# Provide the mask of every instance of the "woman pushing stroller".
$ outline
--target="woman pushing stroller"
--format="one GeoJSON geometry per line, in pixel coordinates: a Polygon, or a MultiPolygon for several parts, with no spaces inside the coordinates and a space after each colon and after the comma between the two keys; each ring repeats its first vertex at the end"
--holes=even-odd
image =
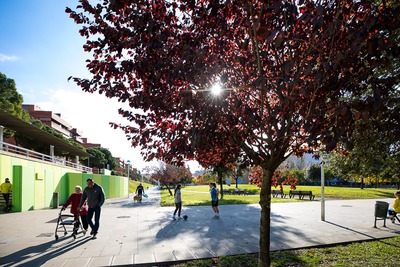
{"type": "Polygon", "coordinates": [[[83,228],[86,232],[88,228],[88,224],[86,219],[86,215],[88,212],[88,208],[85,202],[82,206],[82,207],[81,211],[78,210],[80,201],[82,196],[82,190],[81,186],[77,185],[76,187],[75,185],[75,193],[71,194],[70,196],[62,207],[62,210],[65,210],[68,206],[70,203],[71,205],[70,213],[74,215],[74,222],[75,220],[74,229],[75,234],[76,232],[79,228],[79,215],[81,220],[83,228]]]}

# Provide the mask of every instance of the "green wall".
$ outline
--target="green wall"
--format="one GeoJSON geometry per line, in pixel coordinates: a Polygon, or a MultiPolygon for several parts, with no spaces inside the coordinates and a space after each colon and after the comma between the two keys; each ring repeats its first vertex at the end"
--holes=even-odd
{"type": "Polygon", "coordinates": [[[105,192],[106,198],[112,198],[121,197],[127,195],[128,185],[128,179],[125,177],[107,175],[97,174],[91,174],[71,173],[67,173],[67,177],[66,181],[68,181],[67,187],[68,193],[66,198],[61,200],[65,202],[69,195],[75,191],[74,189],[76,185],[80,185],[84,189],[86,186],[86,180],[91,177],[94,181],[94,182],[102,186],[105,192]]]}
{"type": "Polygon", "coordinates": [[[34,161],[26,159],[13,157],[12,156],[0,154],[0,182],[2,182],[8,177],[13,185],[13,211],[24,211],[47,208],[53,207],[53,193],[58,191],[59,204],[63,204],[74,190],[75,186],[80,185],[83,189],[86,185],[86,179],[93,178],[95,182],[101,185],[104,189],[107,198],[111,198],[120,197],[126,195],[128,191],[128,179],[125,177],[106,175],[81,173],[70,168],[67,168],[57,165],[34,161]]]}

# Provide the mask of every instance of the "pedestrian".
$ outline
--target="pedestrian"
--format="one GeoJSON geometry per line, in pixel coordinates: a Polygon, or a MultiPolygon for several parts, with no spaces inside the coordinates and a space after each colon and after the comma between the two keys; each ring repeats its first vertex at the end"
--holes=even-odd
{"type": "Polygon", "coordinates": [[[79,221],[79,217],[80,217],[82,224],[83,228],[86,232],[88,228],[88,223],[86,217],[87,217],[88,209],[88,208],[85,201],[80,210],[79,207],[80,201],[82,197],[83,193],[82,192],[82,187],[76,184],[75,188],[75,192],[71,194],[69,198],[67,200],[62,207],[62,210],[65,210],[71,203],[71,206],[70,213],[74,215],[75,224],[74,225],[74,232],[76,233],[78,229],[80,224],[79,221]]]}
{"type": "Polygon", "coordinates": [[[177,219],[175,217],[176,213],[178,213],[178,219],[181,219],[180,215],[181,215],[182,204],[181,195],[181,184],[178,184],[175,189],[174,194],[174,198],[175,208],[176,206],[173,216],[173,220],[177,219]]]}
{"type": "Polygon", "coordinates": [[[135,193],[139,196],[139,201],[140,203],[142,199],[142,195],[144,194],[144,188],[141,183],[140,183],[137,188],[135,193]]]}
{"type": "Polygon", "coordinates": [[[10,195],[12,191],[12,184],[10,182],[9,178],[5,178],[5,182],[0,185],[0,190],[2,194],[5,201],[5,208],[7,209],[9,206],[10,205],[9,202],[10,195]]]}
{"type": "Polygon", "coordinates": [[[87,219],[86,217],[88,223],[91,228],[91,234],[93,239],[96,239],[100,223],[101,206],[104,204],[105,199],[105,195],[102,187],[94,182],[90,177],[87,181],[87,186],[84,190],[79,204],[79,211],[82,211],[82,207],[85,201],[87,201],[88,208],[87,219]],[[94,214],[94,224],[92,220],[94,214]]]}
{"type": "Polygon", "coordinates": [[[211,198],[211,202],[212,208],[214,212],[214,216],[211,218],[218,219],[220,218],[219,215],[218,200],[219,192],[217,188],[216,187],[216,183],[211,182],[209,183],[211,198]]]}

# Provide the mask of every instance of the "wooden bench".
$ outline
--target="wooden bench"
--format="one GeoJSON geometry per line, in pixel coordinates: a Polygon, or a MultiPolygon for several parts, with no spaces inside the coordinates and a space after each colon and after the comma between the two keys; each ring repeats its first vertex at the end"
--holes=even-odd
{"type": "Polygon", "coordinates": [[[285,198],[286,196],[286,194],[285,194],[279,190],[271,190],[271,193],[273,197],[277,197],[280,196],[281,198],[285,198]]]}
{"type": "Polygon", "coordinates": [[[293,197],[297,195],[299,198],[300,199],[304,199],[305,196],[308,196],[310,200],[313,200],[315,197],[316,196],[312,194],[312,191],[308,191],[294,190],[290,190],[289,195],[290,198],[295,198],[293,197]]]}

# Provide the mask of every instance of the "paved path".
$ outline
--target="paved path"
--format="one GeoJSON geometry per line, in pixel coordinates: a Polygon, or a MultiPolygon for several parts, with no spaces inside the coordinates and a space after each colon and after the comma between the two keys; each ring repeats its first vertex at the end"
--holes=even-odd
{"type": "MultiPolygon", "coordinates": [[[[212,257],[216,256],[258,252],[259,225],[260,211],[259,205],[220,205],[221,219],[217,220],[210,218],[213,216],[211,207],[184,207],[182,212],[190,217],[187,221],[179,220],[173,221],[171,217],[174,207],[159,207],[159,192],[154,189],[145,191],[150,196],[141,203],[134,203],[132,199],[124,198],[107,200],[103,207],[98,239],[93,240],[88,236],[79,235],[75,241],[69,234],[56,241],[54,235],[58,210],[42,210],[0,215],[0,266],[69,266],[78,267],[83,266],[138,265],[165,266],[166,262],[212,257]]],[[[386,221],[387,227],[383,227],[383,221],[377,221],[378,228],[373,228],[375,200],[326,201],[326,222],[321,222],[320,217],[321,202],[317,201],[306,201],[291,203],[272,203],[271,228],[271,250],[289,249],[392,237],[400,234],[400,225],[386,221]]],[[[378,199],[392,203],[393,199],[378,199]]]]}

